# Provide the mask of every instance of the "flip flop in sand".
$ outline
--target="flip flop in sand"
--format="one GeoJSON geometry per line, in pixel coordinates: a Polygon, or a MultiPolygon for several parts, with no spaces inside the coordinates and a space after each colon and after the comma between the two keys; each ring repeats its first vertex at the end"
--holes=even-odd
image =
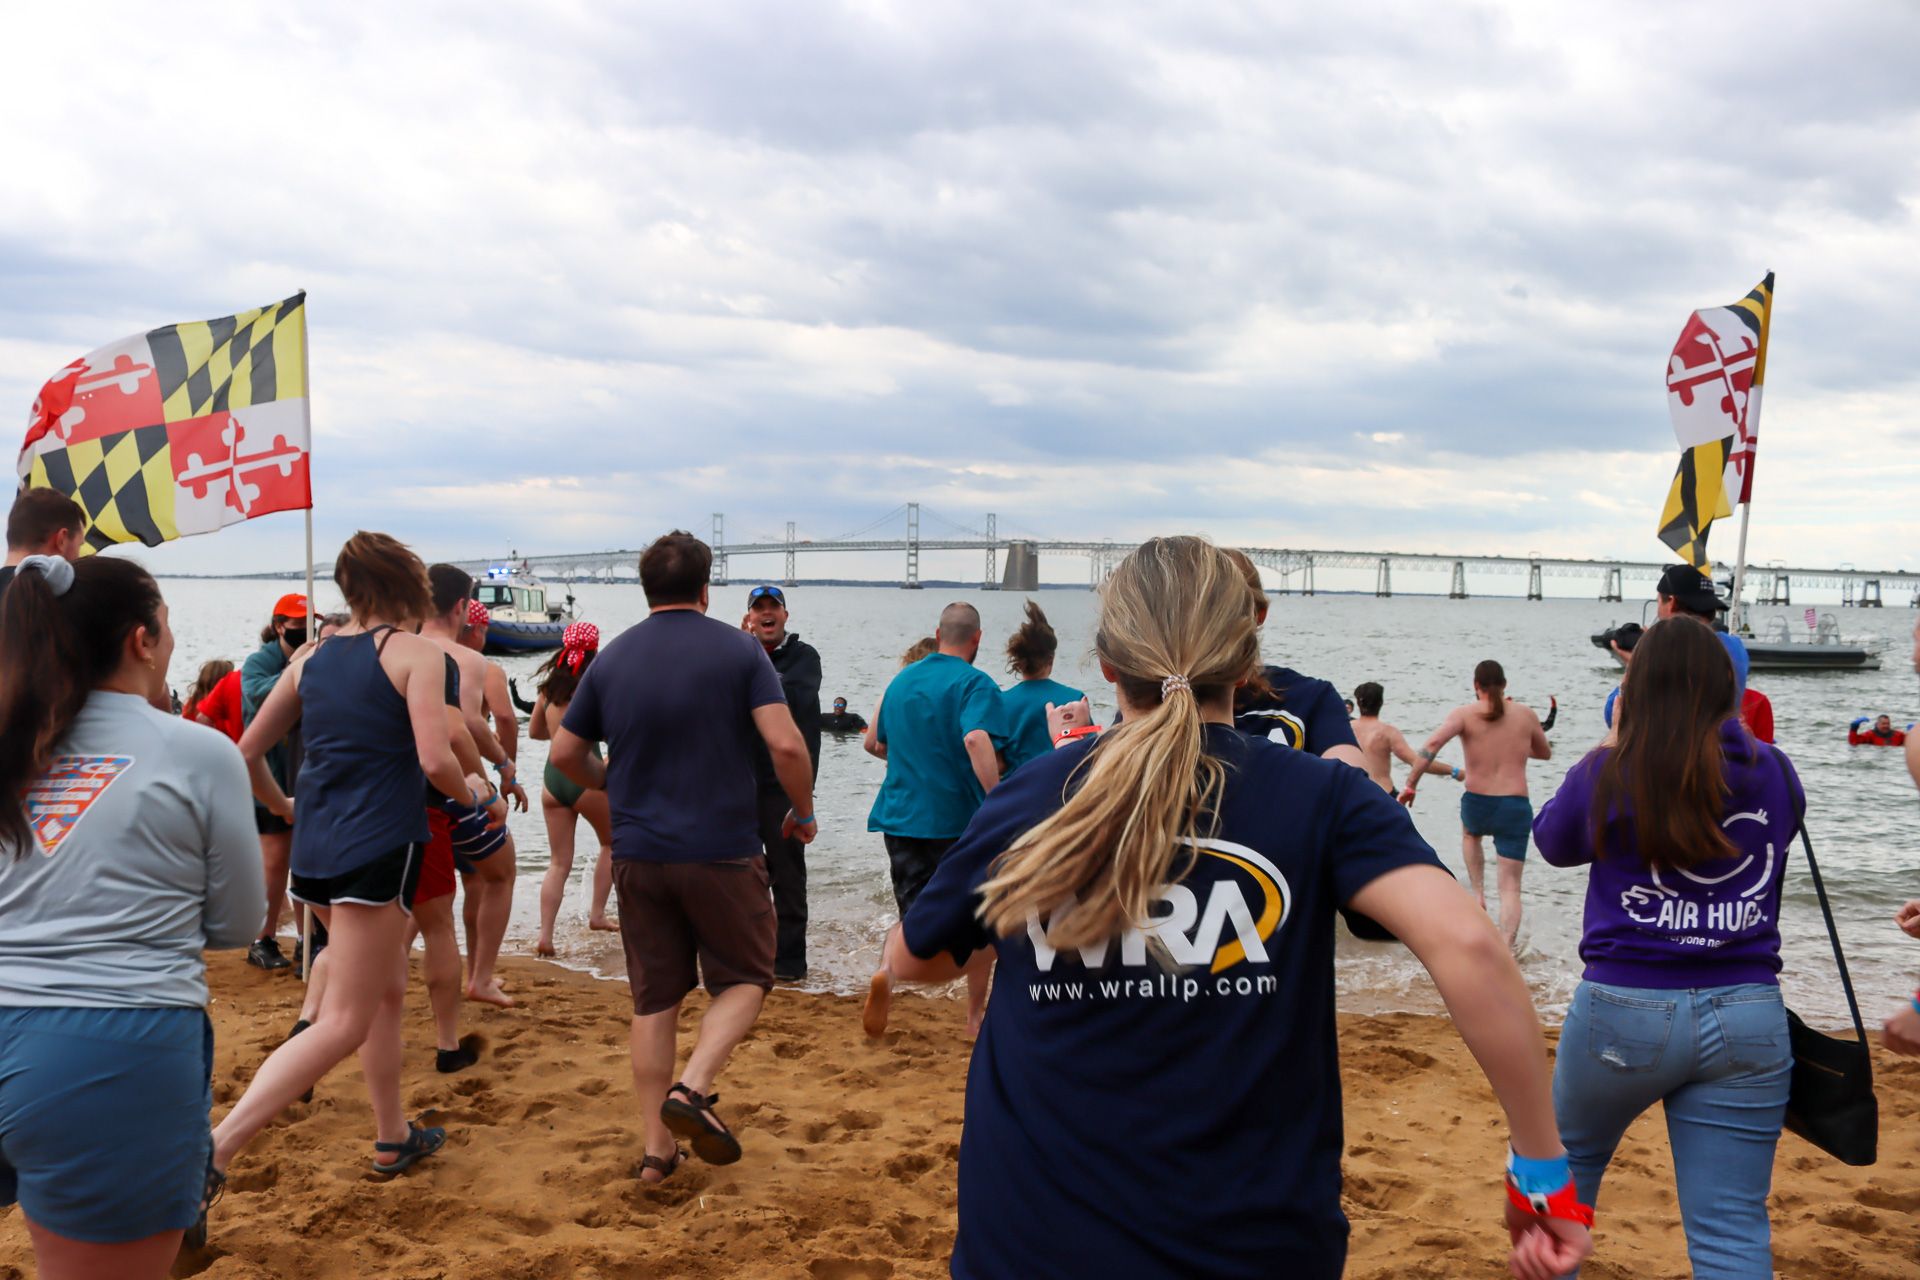
{"type": "Polygon", "coordinates": [[[719,1094],[701,1095],[684,1084],[675,1082],[661,1108],[661,1119],[675,1135],[688,1139],[695,1155],[708,1164],[723,1165],[739,1161],[742,1153],[740,1145],[729,1129],[719,1121],[713,1109],[719,1094]]]}
{"type": "Polygon", "coordinates": [[[448,1136],[443,1127],[422,1127],[409,1121],[408,1139],[400,1143],[375,1143],[376,1153],[396,1153],[398,1158],[391,1163],[371,1162],[372,1172],[385,1177],[396,1175],[440,1150],[448,1136]]]}
{"type": "Polygon", "coordinates": [[[687,1158],[687,1152],[676,1145],[672,1158],[664,1158],[650,1154],[645,1155],[641,1163],[641,1180],[644,1185],[657,1186],[667,1180],[687,1158]],[[643,1176],[649,1170],[657,1172],[659,1177],[650,1181],[643,1176]]]}

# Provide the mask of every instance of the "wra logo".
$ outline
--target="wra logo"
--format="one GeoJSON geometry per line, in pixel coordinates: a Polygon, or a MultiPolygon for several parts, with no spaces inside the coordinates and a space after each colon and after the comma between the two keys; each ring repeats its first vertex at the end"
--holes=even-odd
{"type": "MultiPolygon", "coordinates": [[[[1219,873],[1209,880],[1197,874],[1188,876],[1188,882],[1167,885],[1156,893],[1155,913],[1144,928],[1130,928],[1118,938],[1121,966],[1146,967],[1151,941],[1180,967],[1206,966],[1214,975],[1245,962],[1264,964],[1270,960],[1266,945],[1290,913],[1292,892],[1285,877],[1269,859],[1251,848],[1220,840],[1186,841],[1196,854],[1195,873],[1205,868],[1219,873]]],[[[1051,972],[1059,954],[1048,939],[1051,925],[1065,919],[1078,904],[1071,898],[1055,909],[1044,925],[1037,913],[1030,913],[1027,928],[1040,972],[1051,972]]],[[[1077,948],[1081,962],[1090,970],[1106,966],[1113,939],[1077,948]]]]}

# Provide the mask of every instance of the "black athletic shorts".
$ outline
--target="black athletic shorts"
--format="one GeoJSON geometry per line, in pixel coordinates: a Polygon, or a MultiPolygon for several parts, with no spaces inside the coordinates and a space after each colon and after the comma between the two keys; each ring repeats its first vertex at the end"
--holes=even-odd
{"type": "Polygon", "coordinates": [[[378,906],[396,902],[411,916],[422,868],[424,845],[409,844],[338,875],[327,877],[309,877],[295,873],[291,875],[290,896],[302,903],[319,907],[347,904],[378,906]]]}
{"type": "Polygon", "coordinates": [[[257,803],[254,807],[257,834],[278,834],[287,833],[292,830],[292,824],[257,803]]]}
{"type": "Polygon", "coordinates": [[[957,842],[957,838],[931,839],[882,834],[888,855],[893,889],[900,914],[903,918],[926,885],[948,850],[957,842]]]}

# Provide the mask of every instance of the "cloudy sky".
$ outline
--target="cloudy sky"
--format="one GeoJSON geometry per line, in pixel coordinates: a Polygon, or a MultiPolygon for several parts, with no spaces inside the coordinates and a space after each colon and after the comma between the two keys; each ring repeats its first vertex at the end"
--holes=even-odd
{"type": "MultiPolygon", "coordinates": [[[[716,3],[690,5],[335,4],[324,6],[16,6],[4,21],[14,56],[0,85],[0,398],[22,423],[40,383],[81,352],[136,331],[310,292],[317,531],[323,556],[356,526],[388,529],[436,557],[628,547],[673,524],[704,530],[719,509],[733,538],[840,535],[913,498],[950,520],[1063,537],[1130,537],[1177,528],[1250,544],[1660,557],[1653,530],[1675,458],[1662,370],[1688,311],[1738,299],[1770,268],[1779,275],[1753,538],[1755,558],[1920,567],[1920,76],[1920,10],[1909,3],[1343,5],[716,3]]],[[[273,569],[300,562],[300,518],[284,514],[147,554],[163,570],[273,569]]]]}

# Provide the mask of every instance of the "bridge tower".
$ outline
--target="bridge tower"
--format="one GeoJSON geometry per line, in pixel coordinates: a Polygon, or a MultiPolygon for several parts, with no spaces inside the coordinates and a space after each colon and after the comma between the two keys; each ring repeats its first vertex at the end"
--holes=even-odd
{"type": "Polygon", "coordinates": [[[1611,566],[1604,571],[1599,598],[1602,602],[1620,602],[1623,598],[1622,569],[1617,566],[1611,566]]]}
{"type": "Polygon", "coordinates": [[[1882,587],[1880,579],[1867,579],[1862,585],[1858,606],[1864,608],[1883,608],[1882,587]]]}
{"type": "Polygon", "coordinates": [[[1314,557],[1310,553],[1304,557],[1302,594],[1309,597],[1315,595],[1314,562],[1314,557]]]}
{"type": "Polygon", "coordinates": [[[1469,596],[1466,584],[1464,561],[1457,560],[1453,563],[1449,595],[1449,599],[1467,599],[1469,596]]]}
{"type": "Polygon", "coordinates": [[[1527,597],[1528,601],[1538,601],[1544,599],[1543,586],[1543,573],[1542,566],[1537,558],[1530,561],[1527,597]]]}
{"type": "Polygon", "coordinates": [[[791,587],[795,585],[797,580],[795,542],[796,529],[794,521],[788,520],[786,524],[784,571],[784,585],[791,587]]]}
{"type": "Polygon", "coordinates": [[[713,558],[710,579],[712,585],[725,586],[728,582],[727,554],[725,550],[724,513],[714,512],[712,516],[712,542],[713,558]]]}
{"type": "Polygon", "coordinates": [[[1376,598],[1388,598],[1392,597],[1391,580],[1391,563],[1389,557],[1381,556],[1377,562],[1376,577],[1376,598]]]}
{"type": "Polygon", "coordinates": [[[1778,606],[1791,606],[1790,576],[1782,569],[1776,568],[1770,572],[1770,580],[1762,591],[1759,603],[1778,606]]]}
{"type": "Polygon", "coordinates": [[[985,572],[983,580],[983,590],[993,591],[999,589],[997,561],[997,514],[987,513],[985,530],[987,545],[985,553],[985,572]]]}
{"type": "Polygon", "coordinates": [[[903,584],[903,589],[920,589],[919,572],[920,538],[920,503],[911,501],[908,505],[908,515],[906,561],[906,578],[903,584]]]}

